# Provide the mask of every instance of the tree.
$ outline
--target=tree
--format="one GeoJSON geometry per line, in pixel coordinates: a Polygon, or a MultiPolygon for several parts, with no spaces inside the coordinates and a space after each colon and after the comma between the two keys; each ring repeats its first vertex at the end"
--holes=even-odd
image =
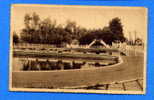
{"type": "Polygon", "coordinates": [[[123,29],[120,18],[114,18],[109,22],[109,26],[107,27],[102,28],[98,29],[87,29],[77,25],[78,24],[74,21],[67,20],[65,26],[61,24],[58,24],[57,26],[56,20],[51,20],[50,18],[46,18],[42,20],[40,18],[38,14],[34,12],[35,13],[30,14],[26,14],[24,18],[25,28],[22,29],[20,36],[20,38],[23,42],[32,43],[50,44],[59,45],[69,43],[73,42],[71,41],[76,39],[76,40],[80,41],[80,44],[87,44],[91,43],[94,39],[100,39],[104,40],[107,44],[112,45],[112,42],[114,42],[118,40],[122,42],[125,41],[125,38],[123,34],[123,29]]]}
{"type": "Polygon", "coordinates": [[[72,39],[75,39],[76,37],[76,31],[77,27],[76,22],[68,20],[66,22],[65,31],[68,32],[72,39]]]}
{"type": "Polygon", "coordinates": [[[116,35],[112,33],[111,29],[108,27],[104,27],[102,31],[102,35],[99,35],[99,39],[100,37],[106,44],[111,45],[112,45],[112,42],[115,42],[116,38],[116,35]]]}
{"type": "Polygon", "coordinates": [[[19,43],[19,38],[16,32],[14,30],[13,35],[13,43],[15,44],[19,43]]]}
{"type": "Polygon", "coordinates": [[[123,27],[121,23],[121,19],[117,17],[115,18],[113,18],[109,23],[109,27],[112,33],[116,35],[116,40],[118,40],[122,42],[126,41],[125,40],[125,38],[123,32],[123,27]]]}
{"type": "Polygon", "coordinates": [[[37,29],[40,21],[40,19],[39,15],[34,12],[33,11],[32,18],[32,27],[35,29],[37,29]]]}
{"type": "Polygon", "coordinates": [[[30,27],[30,22],[31,18],[29,14],[26,14],[24,18],[24,20],[25,28],[29,29],[30,27]]]}
{"type": "Polygon", "coordinates": [[[65,30],[71,33],[75,32],[75,30],[77,26],[76,27],[76,22],[68,20],[66,22],[65,30]]]}
{"type": "Polygon", "coordinates": [[[91,30],[87,31],[87,34],[85,34],[79,39],[80,43],[81,44],[86,45],[84,44],[89,44],[95,39],[98,37],[97,33],[96,33],[93,31],[89,31],[91,30]]]}

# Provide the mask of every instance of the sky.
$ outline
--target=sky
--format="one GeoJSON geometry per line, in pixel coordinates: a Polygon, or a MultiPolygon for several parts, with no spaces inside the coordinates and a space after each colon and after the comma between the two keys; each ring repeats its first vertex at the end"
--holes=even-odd
{"type": "Polygon", "coordinates": [[[145,41],[147,33],[147,12],[145,8],[141,7],[114,7],[94,6],[78,6],[50,5],[43,5],[21,4],[14,4],[16,5],[12,5],[11,12],[11,32],[15,31],[19,32],[23,27],[24,29],[24,17],[27,13],[31,14],[34,12],[36,12],[40,17],[40,19],[50,18],[52,21],[53,19],[57,21],[57,24],[66,24],[64,23],[68,20],[74,21],[79,25],[88,29],[95,29],[102,28],[108,25],[111,20],[116,17],[119,17],[123,26],[124,31],[124,35],[128,38],[135,38],[135,34],[136,32],[136,37],[140,37],[141,38],[145,41]]]}

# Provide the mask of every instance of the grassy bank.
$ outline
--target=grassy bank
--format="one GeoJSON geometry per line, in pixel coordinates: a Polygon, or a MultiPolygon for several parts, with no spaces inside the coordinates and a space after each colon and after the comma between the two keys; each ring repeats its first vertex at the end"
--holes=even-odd
{"type": "Polygon", "coordinates": [[[103,55],[93,54],[95,53],[91,54],[77,53],[74,52],[70,53],[66,52],[68,53],[60,53],[53,51],[46,51],[48,52],[40,51],[31,51],[33,50],[29,51],[25,51],[21,50],[19,51],[14,51],[13,54],[14,57],[36,57],[45,58],[43,57],[50,58],[65,58],[78,59],[82,59],[97,60],[118,60],[118,57],[109,55],[103,55]]]}

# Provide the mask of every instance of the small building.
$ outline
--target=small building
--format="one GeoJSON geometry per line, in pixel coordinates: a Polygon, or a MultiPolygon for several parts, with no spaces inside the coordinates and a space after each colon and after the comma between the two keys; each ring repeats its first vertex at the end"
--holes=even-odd
{"type": "Polygon", "coordinates": [[[75,39],[74,40],[73,39],[71,43],[66,45],[67,48],[78,48],[79,46],[79,41],[75,39]]]}

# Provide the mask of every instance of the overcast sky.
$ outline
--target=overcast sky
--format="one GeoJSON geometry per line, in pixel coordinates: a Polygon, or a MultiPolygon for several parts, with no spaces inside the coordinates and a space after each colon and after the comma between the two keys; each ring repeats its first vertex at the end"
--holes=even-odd
{"type": "Polygon", "coordinates": [[[30,13],[36,12],[40,17],[42,19],[49,17],[49,18],[54,19],[57,21],[57,24],[65,24],[65,23],[68,19],[74,21],[79,25],[88,29],[99,28],[103,28],[104,26],[108,26],[109,21],[114,18],[118,16],[121,20],[123,27],[125,36],[129,38],[129,36],[131,36],[133,38],[135,36],[134,34],[136,30],[136,36],[142,38],[143,40],[146,36],[146,32],[147,32],[146,28],[147,22],[146,24],[147,17],[147,13],[145,8],[137,7],[112,7],[92,6],[68,6],[48,5],[21,5],[17,4],[19,5],[13,5],[11,11],[11,32],[14,31],[20,31],[24,26],[24,17],[26,13],[30,13]],[[129,33],[130,31],[132,35],[128,35],[129,33]]]}

